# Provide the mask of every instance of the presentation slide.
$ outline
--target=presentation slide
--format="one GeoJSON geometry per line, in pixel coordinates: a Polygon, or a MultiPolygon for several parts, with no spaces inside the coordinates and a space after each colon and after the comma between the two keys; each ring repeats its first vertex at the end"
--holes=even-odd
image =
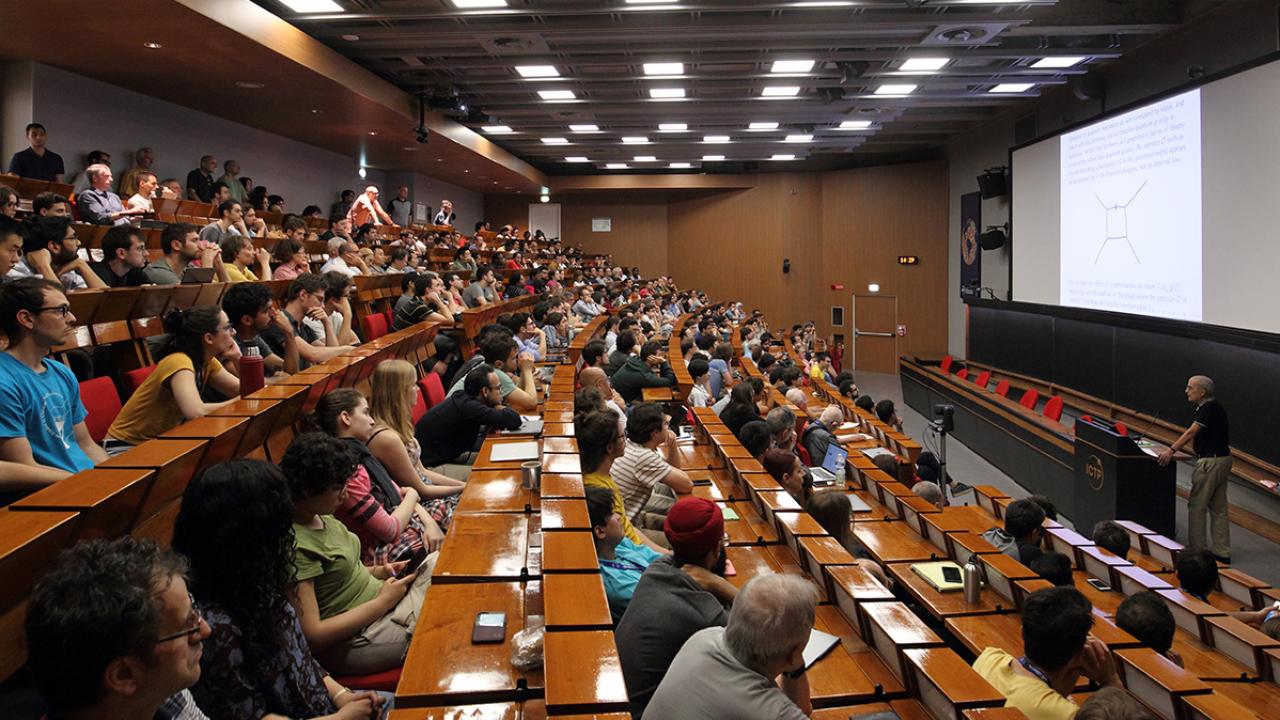
{"type": "Polygon", "coordinates": [[[1196,89],[1060,136],[1059,189],[1059,301],[1061,305],[1198,321],[1202,320],[1202,206],[1200,90],[1196,89]]]}

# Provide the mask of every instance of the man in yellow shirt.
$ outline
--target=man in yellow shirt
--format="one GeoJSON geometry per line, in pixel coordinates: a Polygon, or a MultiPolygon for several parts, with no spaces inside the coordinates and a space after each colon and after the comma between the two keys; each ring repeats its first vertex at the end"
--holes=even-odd
{"type": "Polygon", "coordinates": [[[988,647],[976,659],[973,668],[1006,698],[1006,706],[1018,709],[1031,720],[1071,720],[1080,708],[1069,698],[1081,674],[1103,686],[1123,687],[1118,679],[1114,659],[1104,643],[1088,634],[1093,622],[1091,602],[1074,587],[1055,587],[1037,591],[1026,597],[1022,612],[1022,634],[1025,654],[1018,658],[1000,648],[988,647]]]}
{"type": "Polygon", "coordinates": [[[635,527],[628,517],[619,488],[609,474],[613,462],[624,454],[626,437],[620,428],[617,415],[612,409],[584,414],[575,418],[575,437],[578,445],[584,486],[605,488],[613,494],[613,508],[620,518],[625,537],[638,545],[642,545],[663,554],[670,554],[669,550],[635,527]]]}

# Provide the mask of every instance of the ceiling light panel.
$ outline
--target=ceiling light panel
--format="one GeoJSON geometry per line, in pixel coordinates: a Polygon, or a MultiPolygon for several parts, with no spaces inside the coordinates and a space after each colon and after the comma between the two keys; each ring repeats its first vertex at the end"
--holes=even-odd
{"type": "Polygon", "coordinates": [[[624,144],[649,144],[649,139],[644,136],[623,136],[621,139],[624,144]]]}
{"type": "Polygon", "coordinates": [[[542,90],[537,93],[543,100],[552,101],[575,100],[576,96],[572,90],[542,90]]]}
{"type": "Polygon", "coordinates": [[[346,11],[333,0],[280,0],[295,13],[302,14],[325,13],[340,13],[346,11]]]}
{"type": "Polygon", "coordinates": [[[723,161],[726,157],[723,155],[704,155],[701,159],[705,162],[712,162],[723,161]]]}
{"type": "Polygon", "coordinates": [[[686,97],[684,88],[653,88],[649,90],[652,99],[677,99],[686,97]]]}
{"type": "Polygon", "coordinates": [[[950,61],[949,58],[935,58],[922,57],[918,58],[910,58],[904,61],[899,69],[905,72],[927,72],[940,70],[950,61]]]}
{"type": "Polygon", "coordinates": [[[785,137],[784,141],[790,143],[803,143],[812,142],[814,136],[810,134],[792,134],[785,137]]]}
{"type": "Polygon", "coordinates": [[[650,155],[643,155],[639,156],[634,156],[633,160],[637,162],[654,162],[657,160],[656,156],[650,155]]]}
{"type": "Polygon", "coordinates": [[[1031,64],[1031,67],[1035,69],[1063,69],[1072,67],[1088,59],[1080,56],[1062,56],[1060,57],[1049,57],[1043,58],[1031,64]]]}
{"type": "Polygon", "coordinates": [[[605,165],[606,169],[628,169],[628,165],[625,163],[608,163],[605,165]]]}
{"type": "Polygon", "coordinates": [[[684,65],[680,62],[652,62],[643,64],[643,71],[646,76],[674,76],[683,75],[684,71],[684,65]]]}
{"type": "Polygon", "coordinates": [[[870,128],[873,122],[865,120],[853,120],[851,121],[844,121],[839,124],[838,129],[843,130],[864,130],[870,128]]]}
{"type": "Polygon", "coordinates": [[[1026,92],[1034,87],[1034,83],[1002,83],[991,88],[989,92],[995,94],[1014,94],[1026,92]]]}
{"type": "Polygon", "coordinates": [[[526,65],[524,66],[515,66],[515,70],[524,78],[544,78],[559,77],[559,73],[556,67],[548,65],[526,65]]]}
{"type": "Polygon", "coordinates": [[[890,96],[899,96],[911,94],[916,90],[918,86],[914,84],[885,84],[878,87],[874,92],[875,95],[890,96]]]}
{"type": "Polygon", "coordinates": [[[660,132],[683,132],[687,131],[688,127],[686,123],[660,123],[658,128],[660,132]]]}
{"type": "Polygon", "coordinates": [[[572,132],[579,133],[595,133],[599,132],[599,127],[594,124],[572,124],[568,126],[572,132]]]}
{"type": "Polygon", "coordinates": [[[688,169],[692,167],[691,163],[687,162],[673,162],[675,163],[670,163],[668,167],[671,169],[688,169]]]}
{"type": "Polygon", "coordinates": [[[553,145],[561,145],[568,144],[568,140],[566,138],[558,137],[545,137],[540,139],[544,144],[553,145]]]}
{"type": "Polygon", "coordinates": [[[454,6],[460,9],[469,9],[492,8],[507,7],[507,0],[451,0],[454,6]]]}
{"type": "Polygon", "coordinates": [[[582,163],[589,162],[589,158],[582,156],[570,156],[565,158],[566,162],[578,163],[582,163]]]}
{"type": "Polygon", "coordinates": [[[482,127],[482,130],[487,134],[495,135],[500,134],[509,134],[513,132],[513,129],[505,125],[492,125],[482,127]]]}
{"type": "Polygon", "coordinates": [[[731,142],[730,136],[724,135],[708,135],[703,138],[703,143],[714,144],[722,144],[731,142]]]}
{"type": "Polygon", "coordinates": [[[762,96],[767,97],[790,97],[798,95],[800,88],[797,86],[769,86],[762,89],[762,96]]]}
{"type": "Polygon", "coordinates": [[[775,122],[753,122],[749,124],[748,129],[752,131],[766,131],[775,130],[779,127],[779,123],[775,122]]]}
{"type": "Polygon", "coordinates": [[[771,160],[778,161],[795,160],[797,155],[791,154],[776,154],[771,156],[771,160]]]}
{"type": "Polygon", "coordinates": [[[778,60],[772,64],[770,72],[775,74],[782,73],[808,73],[813,67],[816,61],[812,60],[778,60]]]}

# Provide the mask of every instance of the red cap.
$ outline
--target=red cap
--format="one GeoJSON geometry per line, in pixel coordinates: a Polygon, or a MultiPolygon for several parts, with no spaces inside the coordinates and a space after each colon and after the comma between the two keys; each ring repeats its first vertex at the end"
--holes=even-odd
{"type": "Polygon", "coordinates": [[[704,498],[696,497],[685,497],[676,502],[669,510],[664,523],[664,532],[674,551],[682,557],[690,559],[702,557],[717,547],[724,534],[724,521],[722,512],[716,504],[704,498]]]}

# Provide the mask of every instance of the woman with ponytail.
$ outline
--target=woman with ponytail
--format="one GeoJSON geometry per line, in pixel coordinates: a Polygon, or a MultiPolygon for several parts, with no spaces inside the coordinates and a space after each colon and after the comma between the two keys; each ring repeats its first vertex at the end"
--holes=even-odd
{"type": "Polygon", "coordinates": [[[184,310],[175,309],[164,317],[164,326],[170,337],[157,354],[159,361],[154,370],[128,400],[108,430],[104,445],[108,454],[115,454],[154,438],[188,420],[202,417],[226,404],[206,400],[213,395],[235,399],[240,393],[239,380],[224,368],[221,359],[235,360],[240,355],[233,328],[224,312],[216,306],[199,306],[184,310]]]}
{"type": "Polygon", "coordinates": [[[362,561],[371,564],[381,564],[409,557],[425,546],[431,552],[438,550],[444,539],[444,533],[437,521],[419,503],[419,494],[414,488],[397,485],[381,462],[371,453],[367,444],[374,432],[375,424],[364,396],[358,390],[342,388],[328,393],[320,399],[314,410],[304,421],[304,430],[321,432],[343,441],[358,458],[358,463],[348,477],[344,497],[334,515],[360,539],[362,561]]]}

